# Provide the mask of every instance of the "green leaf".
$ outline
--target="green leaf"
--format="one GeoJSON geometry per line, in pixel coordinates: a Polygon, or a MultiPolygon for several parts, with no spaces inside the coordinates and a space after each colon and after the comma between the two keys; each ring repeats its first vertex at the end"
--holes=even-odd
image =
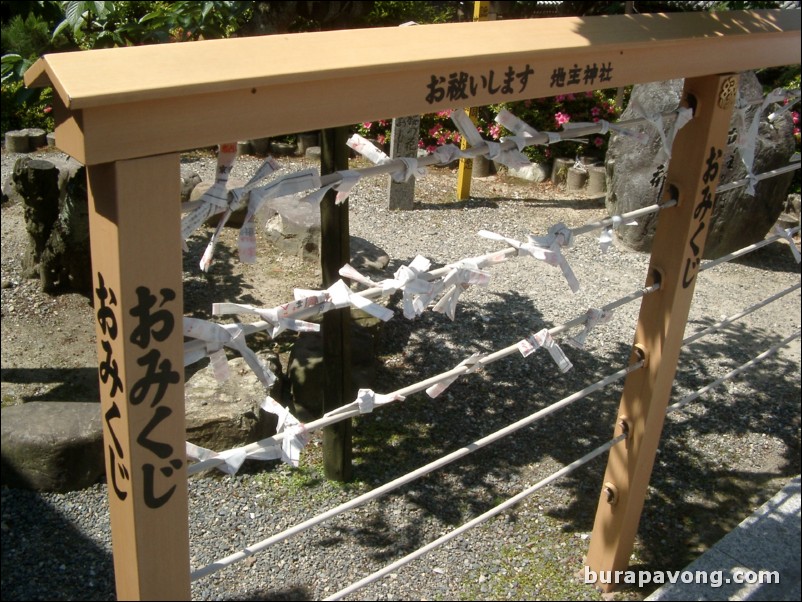
{"type": "Polygon", "coordinates": [[[92,3],[81,1],[68,1],[65,6],[65,20],[73,29],[74,34],[79,34],[84,21],[84,14],[87,10],[87,5],[92,3]]]}

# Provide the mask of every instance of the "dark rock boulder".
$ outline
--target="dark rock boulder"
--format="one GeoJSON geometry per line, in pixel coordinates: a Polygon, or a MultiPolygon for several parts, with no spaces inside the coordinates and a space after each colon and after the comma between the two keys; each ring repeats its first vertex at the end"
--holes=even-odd
{"type": "MultiPolygon", "coordinates": [[[[708,259],[716,258],[763,239],[775,223],[783,209],[793,174],[789,173],[759,182],[752,197],[744,186],[717,195],[703,256],[708,259]]],[[[610,214],[620,214],[658,202],[665,179],[666,167],[656,161],[662,142],[655,128],[647,125],[637,128],[649,138],[645,145],[632,137],[613,134],[605,161],[608,175],[606,205],[610,214]]],[[[767,117],[775,108],[770,106],[762,115],[756,146],[753,173],[758,174],[786,165],[794,151],[793,126],[790,114],[786,113],[771,123],[767,117]]],[[[682,91],[683,79],[634,86],[629,106],[620,117],[622,121],[639,117],[632,101],[637,101],[647,114],[665,113],[677,109],[682,91]]],[[[639,251],[650,252],[658,214],[638,218],[638,225],[618,229],[618,237],[626,246],[639,251]]],[[[735,143],[736,119],[731,122],[731,134],[722,162],[723,166],[720,185],[746,178],[747,172],[735,143]]],[[[764,94],[754,72],[741,74],[739,91],[742,98],[749,100],[760,100],[764,94]]],[[[760,109],[760,103],[747,109],[747,124],[760,109]]],[[[673,124],[673,118],[664,118],[665,130],[673,124]]]]}
{"type": "Polygon", "coordinates": [[[41,159],[22,157],[15,164],[9,197],[13,199],[19,198],[24,203],[26,228],[29,238],[29,247],[21,263],[29,278],[40,278],[43,291],[50,293],[73,291],[90,296],[92,286],[87,197],[85,168],[75,160],[41,159]]]}

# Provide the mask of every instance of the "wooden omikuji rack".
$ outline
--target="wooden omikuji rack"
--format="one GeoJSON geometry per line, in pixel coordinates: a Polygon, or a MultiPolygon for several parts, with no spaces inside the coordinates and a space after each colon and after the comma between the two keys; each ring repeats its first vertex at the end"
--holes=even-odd
{"type": "Polygon", "coordinates": [[[624,388],[616,434],[626,425],[628,444],[613,448],[604,480],[587,564],[594,570],[623,570],[628,564],[659,439],[702,252],[740,71],[800,63],[800,10],[769,10],[753,12],[685,13],[479,22],[270,36],[135,47],[46,55],[25,74],[26,85],[55,88],[56,146],[87,166],[99,373],[116,582],[118,599],[190,599],[190,575],[184,417],[182,254],[180,233],[179,152],[233,140],[265,137],[466,106],[476,106],[686,77],[682,101],[694,109],[694,119],[677,134],[666,186],[679,205],[661,212],[648,279],[660,278],[660,292],[644,297],[633,349],[647,360],[647,368],[630,373],[624,388]]]}

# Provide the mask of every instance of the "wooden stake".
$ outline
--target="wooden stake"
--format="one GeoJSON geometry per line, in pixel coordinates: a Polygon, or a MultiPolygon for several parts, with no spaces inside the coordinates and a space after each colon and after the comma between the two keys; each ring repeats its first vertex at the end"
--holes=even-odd
{"type": "MultiPolygon", "coordinates": [[[[323,411],[327,412],[353,401],[351,370],[351,331],[350,308],[344,308],[327,312],[323,318],[323,331],[325,382],[323,411]]],[[[336,191],[329,189],[321,204],[321,262],[324,288],[330,286],[340,279],[339,269],[350,260],[350,239],[347,200],[339,205],[335,205],[336,191]]],[[[352,480],[352,420],[344,420],[323,430],[323,444],[324,471],[327,478],[344,482],[352,480]]],[[[348,127],[323,130],[321,137],[321,174],[327,174],[348,169],[348,127]]]]}
{"type": "MultiPolygon", "coordinates": [[[[678,205],[660,212],[647,281],[649,286],[659,279],[661,287],[657,293],[643,298],[635,339],[633,356],[644,355],[648,365],[628,375],[620,405],[615,436],[626,430],[630,433],[625,445],[618,445],[611,450],[588,552],[587,566],[594,572],[624,570],[628,566],[662,429],[698,271],[711,218],[715,191],[722,167],[721,161],[738,84],[737,76],[715,75],[685,80],[683,103],[694,108],[694,118],[679,131],[674,144],[663,199],[678,199],[678,205]]],[[[615,588],[614,582],[600,585],[605,592],[615,588]]]]}
{"type": "Polygon", "coordinates": [[[117,596],[121,600],[189,600],[190,594],[187,475],[186,471],[183,348],[183,304],[180,223],[179,155],[173,154],[88,166],[91,247],[101,403],[117,596]]]}

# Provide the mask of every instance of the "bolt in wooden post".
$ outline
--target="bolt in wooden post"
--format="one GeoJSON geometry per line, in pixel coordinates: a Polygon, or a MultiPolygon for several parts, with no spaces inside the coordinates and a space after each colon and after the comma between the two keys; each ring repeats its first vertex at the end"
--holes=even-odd
{"type": "Polygon", "coordinates": [[[180,204],[179,155],[173,154],[88,166],[91,247],[101,406],[117,596],[121,600],[189,600],[190,593],[187,475],[186,471],[183,345],[182,253],[180,235],[180,204]]]}
{"type": "MultiPolygon", "coordinates": [[[[326,312],[323,317],[323,333],[325,381],[323,411],[328,412],[351,401],[351,351],[350,347],[351,331],[350,308],[344,308],[326,312]]],[[[350,239],[347,201],[337,206],[335,202],[336,191],[328,190],[321,204],[321,262],[324,288],[330,286],[340,279],[339,269],[350,260],[350,239]]],[[[352,477],[352,421],[348,419],[323,429],[324,472],[327,478],[339,481],[350,481],[352,477]]],[[[341,127],[323,130],[321,134],[321,175],[348,169],[348,128],[341,127]]]]}
{"type": "MultiPolygon", "coordinates": [[[[675,140],[663,198],[676,198],[679,205],[660,212],[652,251],[648,283],[659,277],[661,287],[657,293],[643,297],[634,343],[645,353],[648,363],[644,368],[630,374],[625,383],[618,416],[625,416],[631,433],[625,444],[612,448],[604,478],[587,560],[588,567],[595,572],[625,570],[629,562],[663,425],[698,271],[712,214],[713,203],[737,85],[737,76],[715,75],[685,80],[683,103],[694,108],[694,118],[680,130],[675,140]],[[610,485],[616,489],[615,505],[609,503],[610,485]]],[[[607,591],[614,589],[615,583],[600,584],[607,591]]],[[[620,424],[615,430],[615,436],[621,433],[620,424]]]]}

